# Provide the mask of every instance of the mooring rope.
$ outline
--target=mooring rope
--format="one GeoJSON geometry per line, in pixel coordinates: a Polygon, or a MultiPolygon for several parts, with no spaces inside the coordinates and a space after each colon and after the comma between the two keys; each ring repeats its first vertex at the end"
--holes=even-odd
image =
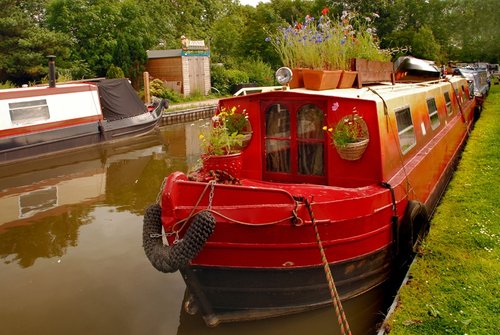
{"type": "Polygon", "coordinates": [[[324,269],[330,292],[330,293],[337,317],[338,322],[340,327],[341,334],[344,335],[348,334],[350,335],[352,334],[344,311],[342,305],[334,280],[322,243],[317,225],[314,216],[311,204],[307,199],[304,199],[307,208],[314,228],[317,241],[320,251],[324,269]]]}
{"type": "MultiPolygon", "coordinates": [[[[297,215],[298,202],[296,200],[294,204],[295,207],[292,211],[291,215],[272,221],[256,223],[247,222],[241,221],[231,218],[212,208],[212,203],[215,191],[216,180],[210,180],[204,188],[189,214],[186,218],[178,220],[172,227],[170,232],[166,234],[167,236],[172,235],[176,235],[176,241],[178,238],[179,232],[183,229],[185,224],[192,218],[200,213],[208,212],[233,223],[253,227],[258,227],[274,225],[287,221],[291,221],[295,226],[299,226],[303,224],[303,220],[297,215]],[[198,206],[209,189],[208,204],[206,209],[197,210],[198,206]]],[[[160,195],[157,198],[157,203],[160,203],[160,195]]],[[[162,185],[161,190],[165,187],[162,185]]]]}

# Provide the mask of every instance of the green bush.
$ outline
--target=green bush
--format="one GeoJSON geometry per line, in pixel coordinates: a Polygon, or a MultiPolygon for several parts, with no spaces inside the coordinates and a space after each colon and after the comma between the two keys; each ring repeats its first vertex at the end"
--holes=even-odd
{"type": "MultiPolygon", "coordinates": [[[[71,71],[68,69],[58,68],[56,78],[56,82],[61,83],[72,81],[73,79],[71,71]]],[[[47,75],[40,79],[41,84],[47,84],[49,83],[49,79],[48,75],[47,75]]]]}
{"type": "MultiPolygon", "coordinates": [[[[72,62],[65,67],[64,67],[68,72],[70,77],[74,79],[78,79],[91,78],[95,77],[96,74],[91,70],[89,64],[86,62],[82,60],[77,60],[72,62]]],[[[58,69],[58,72],[61,72],[63,68],[61,65],[58,69]]]]}
{"type": "Polygon", "coordinates": [[[151,96],[155,96],[160,98],[167,99],[171,102],[178,102],[182,100],[182,99],[181,95],[177,92],[164,86],[163,82],[159,79],[154,79],[154,80],[150,82],[150,92],[151,96]]]}
{"type": "Polygon", "coordinates": [[[16,87],[15,84],[10,81],[7,80],[5,83],[1,83],[0,81],[0,89],[14,88],[16,87]]]}
{"type": "Polygon", "coordinates": [[[125,76],[123,70],[119,67],[113,64],[108,68],[106,75],[106,77],[110,79],[115,78],[124,78],[125,76]]]}
{"type": "Polygon", "coordinates": [[[212,86],[222,95],[230,95],[233,88],[238,85],[251,83],[257,86],[271,86],[275,84],[274,79],[274,70],[266,63],[259,59],[243,61],[229,60],[225,65],[217,64],[213,64],[211,67],[211,78],[212,86]]]}
{"type": "Polygon", "coordinates": [[[249,75],[244,71],[239,70],[235,69],[226,69],[222,66],[218,65],[214,65],[211,69],[211,76],[212,86],[216,88],[222,95],[230,94],[232,87],[236,85],[241,84],[249,83],[249,75]]]}
{"type": "Polygon", "coordinates": [[[270,65],[266,63],[259,59],[255,60],[252,60],[241,63],[241,69],[247,73],[249,77],[249,82],[255,83],[259,86],[271,86],[275,84],[274,79],[274,72],[270,65]]]}

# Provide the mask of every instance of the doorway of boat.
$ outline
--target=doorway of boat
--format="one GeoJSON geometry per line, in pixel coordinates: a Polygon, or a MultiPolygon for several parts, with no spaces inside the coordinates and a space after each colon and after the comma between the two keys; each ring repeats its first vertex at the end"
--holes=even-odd
{"type": "Polygon", "coordinates": [[[284,182],[326,184],[327,178],[326,157],[327,139],[322,128],[326,119],[326,102],[317,100],[305,101],[261,101],[261,119],[263,123],[261,127],[263,142],[263,180],[284,182]]]}

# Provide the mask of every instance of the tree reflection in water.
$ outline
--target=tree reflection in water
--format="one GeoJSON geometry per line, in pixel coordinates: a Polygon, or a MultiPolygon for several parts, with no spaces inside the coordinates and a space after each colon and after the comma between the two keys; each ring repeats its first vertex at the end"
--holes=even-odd
{"type": "Polygon", "coordinates": [[[168,132],[162,132],[103,147],[96,147],[88,150],[36,161],[18,165],[15,169],[2,167],[0,171],[0,181],[8,187],[0,192],[0,206],[14,204],[16,208],[9,208],[9,215],[0,221],[0,257],[6,264],[17,262],[23,269],[32,266],[38,258],[62,257],[69,248],[77,246],[78,242],[79,227],[100,219],[92,217],[91,213],[95,206],[107,206],[115,208],[117,212],[129,212],[141,217],[146,207],[155,201],[164,178],[173,171],[187,171],[188,167],[186,156],[185,132],[193,127],[185,125],[169,128],[168,132]]]}
{"type": "Polygon", "coordinates": [[[91,209],[87,207],[75,207],[69,209],[63,214],[56,216],[48,216],[37,220],[36,224],[31,224],[7,228],[4,232],[0,233],[0,256],[6,264],[13,262],[17,262],[23,269],[32,266],[38,258],[44,258],[61,257],[66,253],[68,248],[77,246],[78,240],[78,231],[80,226],[90,223],[91,219],[88,215],[91,209]]]}

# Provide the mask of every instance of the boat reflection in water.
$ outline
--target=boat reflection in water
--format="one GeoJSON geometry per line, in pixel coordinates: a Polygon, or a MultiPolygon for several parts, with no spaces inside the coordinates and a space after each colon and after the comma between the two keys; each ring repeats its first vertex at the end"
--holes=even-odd
{"type": "MultiPolygon", "coordinates": [[[[282,317],[235,323],[225,323],[213,328],[207,327],[202,318],[198,315],[193,316],[181,309],[180,324],[177,335],[202,335],[206,334],[215,335],[232,335],[236,334],[243,335],[276,335],[285,334],[300,335],[305,334],[324,335],[342,335],[333,305],[311,311],[282,317]]],[[[365,335],[376,334],[381,322],[384,317],[393,289],[387,284],[343,303],[343,307],[347,317],[352,335],[365,335]]]]}
{"type": "MultiPolygon", "coordinates": [[[[146,334],[235,334],[302,334],[307,331],[316,334],[332,334],[338,327],[333,306],[298,315],[238,324],[224,324],[215,329],[207,328],[200,317],[181,312],[185,286],[180,274],[165,275],[153,269],[144,257],[140,236],[144,208],[156,200],[158,190],[165,176],[174,171],[187,171],[198,159],[198,124],[183,124],[161,129],[160,133],[134,139],[118,146],[105,146],[29,163],[0,168],[0,269],[2,333],[11,334],[146,334]]],[[[383,287],[344,306],[354,334],[370,334],[381,315],[384,291],[383,287]]]]}
{"type": "Polygon", "coordinates": [[[3,259],[8,252],[12,260],[17,260],[22,267],[28,267],[34,264],[36,259],[42,257],[49,258],[63,255],[70,246],[77,247],[79,227],[92,222],[89,214],[96,203],[104,203],[137,212],[142,211],[141,203],[129,202],[127,193],[138,187],[137,183],[142,178],[147,168],[163,163],[157,158],[162,156],[164,150],[156,134],[129,142],[127,146],[114,147],[110,146],[103,146],[43,160],[1,168],[3,189],[0,193],[0,206],[2,213],[0,220],[0,253],[3,259]],[[21,234],[31,236],[20,240],[11,235],[21,234]]]}

